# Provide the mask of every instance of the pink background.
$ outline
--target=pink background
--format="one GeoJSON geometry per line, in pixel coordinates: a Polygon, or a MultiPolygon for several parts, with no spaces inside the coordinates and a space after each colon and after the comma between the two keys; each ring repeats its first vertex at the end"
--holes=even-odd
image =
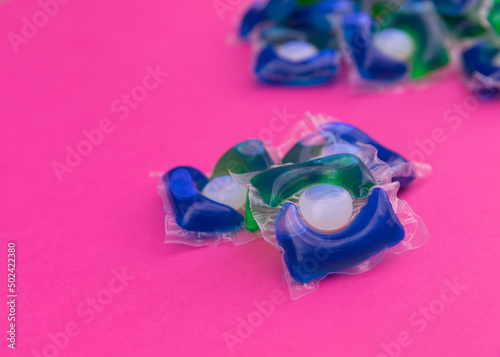
{"type": "MultiPolygon", "coordinates": [[[[9,350],[4,334],[0,355],[36,356],[36,351],[53,356],[219,356],[232,354],[223,336],[236,335],[241,319],[256,318],[256,328],[232,346],[234,356],[384,356],[384,345],[392,349],[392,356],[500,356],[499,195],[497,191],[500,123],[497,103],[474,103],[460,81],[452,77],[427,88],[392,94],[353,96],[343,78],[333,85],[303,89],[260,86],[249,74],[250,48],[231,41],[234,19],[243,6],[234,1],[221,1],[231,8],[219,18],[212,1],[72,1],[60,7],[57,14],[16,52],[9,40],[9,33],[22,34],[23,17],[31,18],[41,9],[37,2],[14,0],[0,5],[1,175],[0,275],[2,296],[7,296],[7,241],[17,242],[17,350],[9,350]],[[258,136],[273,126],[274,111],[284,109],[295,118],[271,134],[276,144],[305,111],[326,113],[357,125],[382,142],[408,156],[417,155],[419,141],[428,143],[427,151],[419,156],[434,167],[433,177],[419,182],[401,195],[425,221],[432,237],[425,247],[399,256],[388,254],[374,270],[358,276],[342,276],[325,279],[316,293],[290,302],[277,250],[262,240],[238,247],[227,244],[202,249],[164,244],[162,204],[150,173],[186,163],[208,171],[224,151],[239,141],[258,136]],[[121,121],[110,105],[144,81],[149,65],[170,74],[121,121]],[[112,129],[72,171],[63,174],[61,183],[52,168],[55,161],[64,164],[68,146],[74,149],[85,139],[83,132],[110,123],[112,129]],[[261,322],[255,304],[281,295],[285,296],[261,322]],[[446,121],[458,107],[470,103],[462,113],[462,122],[446,121]],[[91,315],[88,302],[98,297],[107,304],[91,315]],[[124,270],[130,278],[122,288],[111,272],[124,270]],[[453,296],[446,281],[466,287],[453,296]],[[420,307],[436,312],[423,324],[420,307]],[[60,347],[55,351],[50,337],[59,336],[60,347]],[[71,338],[59,334],[67,329],[74,332],[71,338]],[[116,292],[107,296],[109,283],[116,292]]],[[[7,305],[0,304],[0,330],[7,330],[7,305]]]]}

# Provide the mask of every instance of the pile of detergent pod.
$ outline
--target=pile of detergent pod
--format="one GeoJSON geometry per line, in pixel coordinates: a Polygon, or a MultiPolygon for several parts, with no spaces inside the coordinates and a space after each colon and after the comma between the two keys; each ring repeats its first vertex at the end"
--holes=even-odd
{"type": "Polygon", "coordinates": [[[270,0],[253,3],[241,19],[240,36],[253,42],[255,51],[253,70],[261,82],[294,85],[320,84],[332,80],[340,71],[342,58],[348,64],[351,83],[358,89],[378,90],[408,82],[432,77],[448,68],[452,58],[458,57],[462,74],[472,91],[486,99],[500,95],[500,0],[270,0]]]}
{"type": "Polygon", "coordinates": [[[377,264],[386,250],[397,254],[422,246],[429,237],[423,222],[397,194],[400,187],[405,187],[429,170],[424,164],[410,162],[395,152],[383,146],[359,129],[349,124],[337,121],[325,121],[316,125],[304,133],[285,149],[274,149],[258,140],[248,140],[233,146],[217,161],[211,175],[206,175],[194,167],[186,166],[175,167],[163,175],[158,186],[166,211],[165,223],[167,243],[181,243],[195,246],[216,245],[225,241],[241,244],[257,238],[263,238],[281,251],[286,280],[293,300],[317,289],[320,280],[329,274],[357,274],[367,271],[377,264]]]}

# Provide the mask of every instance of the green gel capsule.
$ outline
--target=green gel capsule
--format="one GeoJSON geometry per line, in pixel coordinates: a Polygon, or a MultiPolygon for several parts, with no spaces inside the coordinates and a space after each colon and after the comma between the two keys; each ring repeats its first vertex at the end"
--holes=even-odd
{"type": "Polygon", "coordinates": [[[261,195],[266,204],[272,207],[277,207],[285,200],[301,190],[313,185],[326,183],[340,186],[347,190],[355,199],[366,198],[369,194],[370,188],[375,185],[375,180],[367,167],[363,164],[359,158],[351,154],[337,154],[301,163],[276,167],[262,172],[258,174],[251,179],[251,183],[261,195]]]}
{"type": "Polygon", "coordinates": [[[286,154],[282,160],[282,164],[303,162],[311,158],[321,156],[325,147],[333,143],[333,135],[328,136],[328,133],[313,133],[308,135],[301,140],[292,147],[286,154]]]}
{"type": "Polygon", "coordinates": [[[216,164],[212,174],[211,179],[221,176],[229,175],[230,173],[238,174],[242,174],[257,171],[262,171],[275,164],[260,140],[251,139],[240,143],[230,149],[220,158],[216,164]]]}
{"type": "MultiPolygon", "coordinates": [[[[236,145],[223,154],[216,164],[211,177],[212,180],[218,177],[229,175],[230,173],[241,174],[257,171],[262,171],[275,164],[261,141],[252,139],[242,142],[236,145]]],[[[259,227],[252,214],[249,205],[248,192],[245,205],[245,228],[251,232],[255,232],[259,230],[259,227]]]]}
{"type": "Polygon", "coordinates": [[[247,230],[253,233],[258,231],[260,229],[252,213],[250,208],[250,204],[248,195],[247,193],[247,197],[245,209],[245,226],[247,230]]]}

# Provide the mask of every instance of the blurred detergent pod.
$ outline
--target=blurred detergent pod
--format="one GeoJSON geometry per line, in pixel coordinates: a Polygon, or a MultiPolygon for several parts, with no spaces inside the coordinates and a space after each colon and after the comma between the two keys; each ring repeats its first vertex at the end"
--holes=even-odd
{"type": "Polygon", "coordinates": [[[496,38],[491,38],[476,42],[472,45],[464,50],[462,54],[462,62],[468,86],[480,99],[498,98],[500,95],[500,39],[496,38]]]}
{"type": "Polygon", "coordinates": [[[307,85],[320,84],[333,79],[339,70],[340,60],[340,55],[335,37],[330,33],[310,29],[297,29],[279,25],[271,25],[261,28],[255,55],[254,73],[259,80],[266,83],[296,85],[307,85]]]}
{"type": "Polygon", "coordinates": [[[352,13],[345,16],[343,26],[346,54],[356,72],[360,84],[367,83],[376,84],[389,84],[401,81],[405,79],[415,80],[425,77],[448,64],[450,59],[442,24],[431,2],[422,2],[410,2],[403,5],[381,24],[375,23],[373,17],[364,12],[352,13]]]}

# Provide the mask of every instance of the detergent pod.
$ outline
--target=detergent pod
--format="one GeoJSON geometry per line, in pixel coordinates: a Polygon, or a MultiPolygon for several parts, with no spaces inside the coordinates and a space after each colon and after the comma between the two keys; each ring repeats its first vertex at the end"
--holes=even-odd
{"type": "Polygon", "coordinates": [[[406,80],[416,80],[427,76],[448,64],[450,59],[446,44],[446,39],[442,30],[441,21],[436,13],[432,3],[425,1],[407,2],[393,13],[381,24],[376,24],[372,16],[364,12],[352,13],[344,16],[343,29],[343,49],[353,69],[351,79],[355,85],[369,89],[383,89],[406,80]]]}
{"type": "Polygon", "coordinates": [[[316,290],[320,282],[327,274],[355,274],[365,272],[377,264],[386,250],[396,253],[419,247],[427,242],[428,234],[422,220],[412,212],[407,203],[396,198],[399,182],[390,183],[391,176],[389,166],[376,159],[376,151],[372,151],[371,166],[367,166],[359,157],[349,153],[335,154],[299,163],[277,166],[253,175],[235,175],[235,179],[249,189],[250,203],[254,217],[262,231],[263,237],[281,251],[285,274],[292,299],[316,290]]]}
{"type": "MultiPolygon", "coordinates": [[[[390,177],[388,182],[394,181],[398,181],[401,187],[407,187],[415,178],[426,176],[430,173],[431,169],[427,164],[415,162],[410,162],[399,154],[387,148],[376,141],[361,130],[350,124],[338,121],[322,123],[317,126],[318,131],[309,134],[305,136],[286,152],[282,159],[282,163],[297,163],[328,155],[344,153],[349,153],[355,155],[364,163],[368,166],[376,168],[384,167],[384,165],[374,165],[379,162],[385,163],[390,169],[390,177]]],[[[386,181],[378,181],[378,185],[386,182],[386,181]]]]}
{"type": "Polygon", "coordinates": [[[274,161],[262,142],[258,140],[247,140],[232,147],[217,161],[210,179],[196,168],[185,166],[173,168],[163,175],[159,184],[158,191],[163,200],[166,213],[165,219],[166,243],[180,243],[195,246],[216,245],[225,241],[232,241],[235,245],[245,243],[257,237],[249,232],[258,231],[251,225],[256,225],[252,219],[251,213],[247,208],[249,207],[247,190],[232,180],[231,173],[242,174],[261,171],[275,164],[274,161]]]}
{"type": "Polygon", "coordinates": [[[332,79],[337,74],[340,63],[340,54],[337,48],[336,39],[330,33],[309,29],[299,29],[273,24],[261,27],[258,36],[258,40],[255,51],[256,55],[254,67],[254,72],[258,79],[266,83],[297,85],[308,85],[324,83],[332,79]]]}
{"type": "MultiPolygon", "coordinates": [[[[359,8],[358,4],[352,0],[337,0],[333,1],[319,1],[287,2],[287,6],[294,4],[294,10],[281,12],[287,16],[263,17],[264,11],[271,6],[272,1],[267,4],[257,3],[248,11],[241,24],[241,35],[247,39],[251,32],[255,51],[254,71],[258,79],[266,83],[297,85],[308,85],[324,83],[334,78],[338,71],[340,64],[341,56],[338,50],[337,32],[342,16],[359,8]]],[[[286,6],[280,2],[281,6],[286,6]]]]}
{"type": "Polygon", "coordinates": [[[481,99],[499,98],[500,94],[500,39],[492,39],[483,40],[475,43],[471,46],[463,51],[462,56],[462,61],[468,85],[473,92],[481,99]]]}

